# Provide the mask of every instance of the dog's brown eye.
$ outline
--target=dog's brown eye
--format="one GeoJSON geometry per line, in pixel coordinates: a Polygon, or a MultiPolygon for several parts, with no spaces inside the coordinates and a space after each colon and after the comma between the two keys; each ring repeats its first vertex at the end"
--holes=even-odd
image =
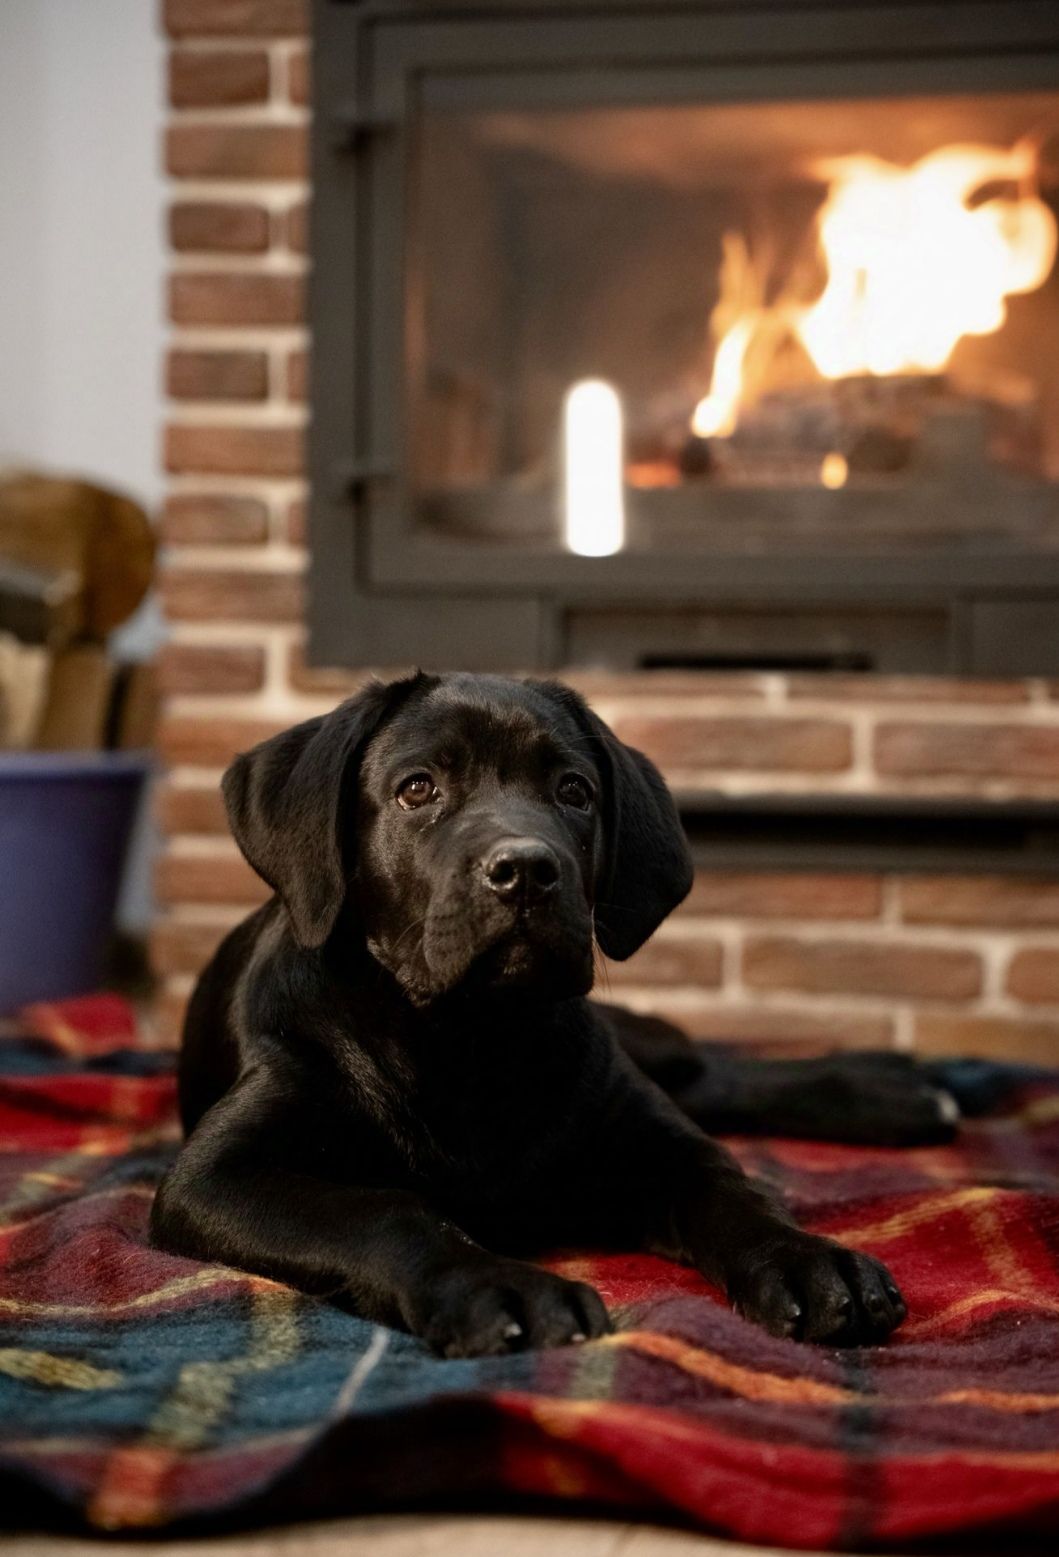
{"type": "Polygon", "coordinates": [[[439,792],[430,775],[425,773],[418,773],[412,775],[403,781],[396,792],[397,803],[404,809],[409,810],[417,808],[429,803],[438,797],[439,792]]]}
{"type": "Polygon", "coordinates": [[[567,774],[560,780],[557,792],[560,802],[565,805],[584,810],[588,809],[592,802],[593,796],[588,783],[577,774],[567,774]]]}

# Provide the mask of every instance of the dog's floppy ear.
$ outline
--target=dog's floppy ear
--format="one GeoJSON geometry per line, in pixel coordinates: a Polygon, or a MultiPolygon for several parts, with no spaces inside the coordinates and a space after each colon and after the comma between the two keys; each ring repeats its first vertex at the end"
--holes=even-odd
{"type": "Polygon", "coordinates": [[[607,855],[598,885],[594,915],[596,937],[603,952],[616,961],[630,957],[689,892],[693,878],[693,863],[677,809],[661,775],[645,755],[620,741],[576,693],[555,683],[545,683],[546,690],[571,713],[590,740],[604,785],[603,814],[607,855]]]}
{"type": "Polygon", "coordinates": [[[341,820],[343,784],[349,764],[358,757],[385,717],[420,678],[416,677],[386,685],[375,680],[328,715],[315,717],[264,742],[236,758],[222,777],[222,789],[232,834],[250,865],[283,900],[297,941],[307,949],[322,946],[333,928],[346,896],[341,820]]]}

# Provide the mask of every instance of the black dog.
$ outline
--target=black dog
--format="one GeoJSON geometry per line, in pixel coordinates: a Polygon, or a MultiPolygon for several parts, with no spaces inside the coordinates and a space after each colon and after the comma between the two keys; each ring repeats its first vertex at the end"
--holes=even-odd
{"type": "Polygon", "coordinates": [[[247,859],[278,895],[228,936],[197,986],[188,1015],[181,1069],[181,1105],[188,1140],[154,1201],[152,1236],[166,1250],[251,1269],[351,1304],[365,1317],[406,1328],[449,1357],[559,1344],[605,1333],[609,1317],[596,1291],[513,1257],[549,1245],[590,1244],[650,1249],[698,1267],[746,1315],[776,1333],[837,1345],[882,1341],[906,1312],[895,1283],[880,1262],[803,1231],[699,1126],[810,1132],[837,1118],[843,1137],[898,1142],[943,1138],[952,1128],[946,1099],[899,1056],[776,1065],[710,1058],[665,1024],[588,1003],[596,945],[610,958],[627,959],[689,891],[693,870],[677,814],[658,772],[641,754],[621,744],[574,693],[556,684],[488,677],[416,675],[363,693],[237,758],[223,781],[232,830],[247,859]]]}

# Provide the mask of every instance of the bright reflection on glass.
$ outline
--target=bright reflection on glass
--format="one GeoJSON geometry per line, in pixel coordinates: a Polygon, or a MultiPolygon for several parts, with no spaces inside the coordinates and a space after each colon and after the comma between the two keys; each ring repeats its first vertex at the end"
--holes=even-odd
{"type": "Polygon", "coordinates": [[[823,457],[820,469],[820,481],[824,487],[833,490],[837,490],[844,486],[848,478],[849,469],[847,459],[840,452],[831,452],[823,457]]]}
{"type": "Polygon", "coordinates": [[[583,380],[570,387],[564,402],[564,452],[563,459],[565,538],[568,550],[583,556],[607,556],[619,551],[624,544],[623,423],[620,399],[612,386],[601,380],[583,380]]]}

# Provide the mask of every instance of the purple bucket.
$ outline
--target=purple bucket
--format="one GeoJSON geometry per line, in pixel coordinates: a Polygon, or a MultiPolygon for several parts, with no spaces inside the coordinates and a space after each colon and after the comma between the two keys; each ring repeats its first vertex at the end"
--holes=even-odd
{"type": "Polygon", "coordinates": [[[98,988],[124,869],[129,840],[143,787],[151,767],[148,755],[120,753],[0,753],[0,1014],[8,1014],[28,1002],[88,993],[98,988]]]}

